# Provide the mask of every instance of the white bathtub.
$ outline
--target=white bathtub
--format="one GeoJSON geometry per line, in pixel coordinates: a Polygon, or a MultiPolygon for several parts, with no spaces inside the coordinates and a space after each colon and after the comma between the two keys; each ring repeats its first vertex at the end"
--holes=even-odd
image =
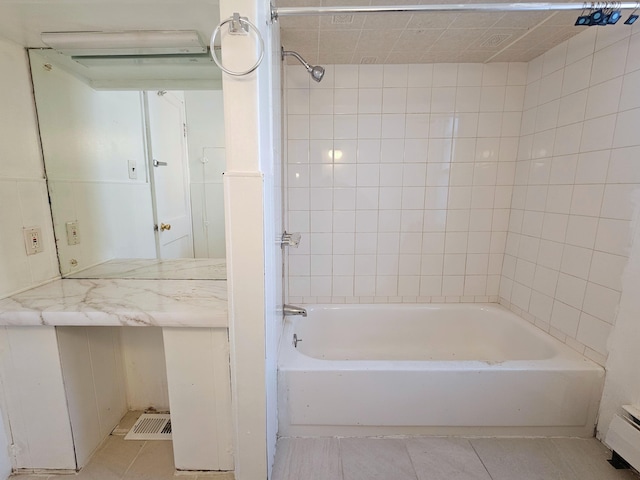
{"type": "Polygon", "coordinates": [[[604,370],[544,332],[496,304],[441,304],[377,305],[307,305],[308,317],[287,317],[279,354],[279,435],[287,436],[464,435],[567,436],[592,436],[604,379],[604,370]],[[298,339],[297,348],[293,344],[294,333],[298,339]]]}

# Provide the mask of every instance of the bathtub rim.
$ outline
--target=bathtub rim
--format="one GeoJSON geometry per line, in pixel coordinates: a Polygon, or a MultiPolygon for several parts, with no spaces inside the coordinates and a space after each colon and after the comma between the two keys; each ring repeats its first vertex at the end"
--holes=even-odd
{"type": "Polygon", "coordinates": [[[604,375],[604,368],[538,327],[497,303],[419,303],[403,304],[385,303],[377,304],[304,304],[309,316],[317,309],[329,310],[336,309],[356,310],[363,307],[383,308],[388,310],[418,308],[436,309],[440,307],[474,310],[494,311],[506,314],[515,321],[519,322],[527,331],[549,343],[554,350],[554,355],[548,358],[519,360],[490,361],[470,360],[337,360],[315,358],[302,353],[293,346],[292,340],[296,322],[300,321],[300,317],[285,317],[283,332],[280,343],[278,357],[278,371],[323,371],[328,370],[351,371],[363,370],[386,371],[392,370],[409,371],[428,369],[434,371],[479,371],[492,370],[515,371],[533,370],[558,371],[564,370],[575,371],[600,371],[604,375]]]}

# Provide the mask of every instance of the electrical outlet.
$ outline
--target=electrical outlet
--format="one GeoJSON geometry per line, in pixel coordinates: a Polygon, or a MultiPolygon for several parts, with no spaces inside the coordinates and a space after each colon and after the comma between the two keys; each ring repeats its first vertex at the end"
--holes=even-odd
{"type": "Polygon", "coordinates": [[[128,166],[129,178],[133,180],[137,179],[137,164],[135,160],[128,160],[128,166]]]}
{"type": "Polygon", "coordinates": [[[33,255],[42,252],[44,248],[42,241],[42,233],[41,228],[37,227],[29,227],[23,229],[23,233],[25,242],[25,246],[27,255],[33,255]]]}
{"type": "Polygon", "coordinates": [[[66,222],[66,227],[67,239],[68,245],[76,245],[80,243],[80,239],[78,223],[77,221],[66,222]]]}

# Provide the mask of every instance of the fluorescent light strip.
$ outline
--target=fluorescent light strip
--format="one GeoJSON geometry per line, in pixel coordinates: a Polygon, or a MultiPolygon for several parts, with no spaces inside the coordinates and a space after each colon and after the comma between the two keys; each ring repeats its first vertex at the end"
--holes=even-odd
{"type": "Polygon", "coordinates": [[[76,56],[131,55],[195,54],[207,52],[207,48],[201,41],[197,31],[124,31],[122,32],[47,32],[41,34],[41,40],[48,46],[64,54],[76,56]]]}

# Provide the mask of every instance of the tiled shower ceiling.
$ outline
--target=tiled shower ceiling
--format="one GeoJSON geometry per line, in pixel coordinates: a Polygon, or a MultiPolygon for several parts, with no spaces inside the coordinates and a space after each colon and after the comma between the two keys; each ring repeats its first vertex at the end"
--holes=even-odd
{"type": "MultiPolygon", "coordinates": [[[[558,12],[434,13],[392,13],[291,17],[280,18],[282,44],[287,49],[295,50],[312,64],[352,64],[369,63],[382,64],[405,63],[486,62],[529,61],[588,27],[574,27],[579,11],[558,12]]],[[[279,0],[276,5],[284,7],[379,5],[410,4],[477,3],[481,1],[435,0],[431,1],[391,0],[279,0]]],[[[488,3],[497,3],[493,0],[487,0],[488,3]]]]}

